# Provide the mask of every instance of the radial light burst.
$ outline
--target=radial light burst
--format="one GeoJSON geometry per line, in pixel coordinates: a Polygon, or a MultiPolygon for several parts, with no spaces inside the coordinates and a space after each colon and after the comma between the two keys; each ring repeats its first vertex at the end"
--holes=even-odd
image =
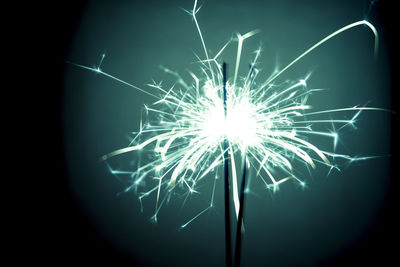
{"type": "Polygon", "coordinates": [[[139,130],[135,132],[129,145],[105,155],[100,159],[106,162],[112,157],[130,152],[137,153],[152,153],[151,160],[139,162],[136,169],[127,171],[115,170],[107,163],[112,174],[128,176],[129,185],[124,191],[139,190],[139,198],[141,205],[144,198],[154,194],[156,201],[153,219],[157,221],[157,216],[161,208],[170,198],[176,189],[183,188],[189,195],[197,192],[199,182],[203,179],[214,179],[210,205],[180,227],[185,227],[213,206],[217,177],[227,152],[229,156],[232,187],[232,195],[236,216],[239,212],[239,198],[236,159],[245,159],[243,163],[256,174],[256,178],[261,180],[266,189],[276,191],[283,182],[293,181],[304,187],[304,177],[300,176],[295,167],[299,162],[307,168],[315,169],[319,165],[326,166],[330,170],[339,168],[335,163],[335,158],[342,158],[351,162],[366,159],[371,157],[355,157],[335,152],[341,130],[346,127],[353,127],[362,111],[383,109],[363,106],[343,107],[327,110],[312,110],[311,96],[316,93],[322,93],[323,89],[310,88],[310,74],[295,81],[283,80],[282,74],[301,59],[325,42],[345,31],[363,25],[373,32],[375,53],[378,46],[378,33],[372,24],[364,20],[347,25],[329,35],[302,53],[285,67],[266,78],[259,70],[258,66],[262,48],[256,50],[248,72],[243,75],[238,74],[245,40],[257,34],[257,29],[244,34],[236,33],[215,55],[210,56],[196,16],[199,9],[195,0],[193,9],[187,12],[192,16],[203,48],[204,58],[198,58],[201,71],[197,74],[189,72],[192,80],[184,80],[181,75],[163,66],[165,73],[176,77],[176,83],[168,88],[156,83],[148,84],[148,89],[140,88],[101,70],[104,54],[98,66],[90,67],[73,63],[77,66],[101,74],[155,98],[153,105],[145,106],[145,117],[140,123],[139,130]],[[226,105],[227,113],[225,117],[222,90],[223,83],[222,68],[222,60],[225,49],[233,45],[238,47],[233,71],[226,84],[227,96],[226,105]],[[313,139],[317,136],[329,139],[332,144],[332,150],[320,148],[313,144],[313,139]],[[225,151],[224,139],[229,143],[225,151]]]}

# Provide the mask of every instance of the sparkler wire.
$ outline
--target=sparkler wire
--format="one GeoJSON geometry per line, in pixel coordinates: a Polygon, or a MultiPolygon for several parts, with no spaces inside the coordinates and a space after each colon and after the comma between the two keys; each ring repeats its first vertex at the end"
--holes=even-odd
{"type": "MultiPolygon", "coordinates": [[[[242,178],[240,192],[240,198],[239,202],[240,204],[239,208],[237,224],[236,233],[236,238],[234,258],[234,266],[239,267],[241,262],[241,254],[242,240],[244,233],[244,222],[243,224],[244,217],[245,195],[246,182],[247,160],[247,156],[245,150],[242,157],[243,158],[242,169],[243,167],[242,174],[242,178]]],[[[251,91],[254,75],[254,65],[250,64],[249,68],[249,72],[248,76],[250,80],[249,87],[251,91]]]]}
{"type": "MultiPolygon", "coordinates": [[[[232,264],[231,229],[230,205],[229,168],[228,140],[225,136],[224,142],[224,189],[225,211],[225,235],[226,257],[226,266],[231,267],[232,264]]],[[[224,115],[226,120],[227,114],[227,104],[226,106],[227,95],[226,86],[227,78],[226,74],[227,70],[227,64],[224,62],[222,66],[223,86],[223,97],[224,115]]]]}
{"type": "Polygon", "coordinates": [[[240,192],[240,202],[239,213],[237,223],[236,236],[236,240],[234,258],[234,266],[236,267],[240,267],[242,241],[244,230],[243,224],[244,212],[245,194],[246,182],[247,158],[246,154],[244,154],[243,159],[243,165],[242,178],[240,192]]]}

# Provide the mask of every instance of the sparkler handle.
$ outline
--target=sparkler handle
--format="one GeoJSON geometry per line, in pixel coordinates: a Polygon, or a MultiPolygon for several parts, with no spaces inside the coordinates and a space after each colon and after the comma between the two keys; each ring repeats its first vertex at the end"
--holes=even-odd
{"type": "Polygon", "coordinates": [[[234,261],[234,265],[235,267],[239,267],[240,266],[241,254],[241,243],[243,235],[243,222],[244,206],[245,196],[246,176],[246,154],[244,157],[243,172],[241,185],[240,194],[240,206],[239,210],[237,226],[236,233],[236,239],[234,261]]]}
{"type": "MultiPolygon", "coordinates": [[[[229,176],[229,172],[228,149],[228,142],[225,137],[224,144],[224,184],[225,212],[225,235],[226,257],[226,267],[232,267],[232,258],[231,237],[231,230],[230,207],[230,203],[229,176]]],[[[222,66],[223,82],[223,96],[225,117],[227,116],[226,95],[226,63],[224,62],[222,66]]]]}
{"type": "Polygon", "coordinates": [[[232,265],[232,258],[231,237],[231,228],[230,207],[230,200],[229,179],[229,171],[228,150],[228,144],[226,139],[224,143],[225,148],[225,152],[224,157],[225,155],[224,163],[225,187],[224,185],[225,189],[224,195],[225,199],[225,231],[226,253],[226,265],[227,267],[231,267],[232,265]]]}
{"type": "MultiPolygon", "coordinates": [[[[244,207],[245,195],[246,177],[246,173],[247,169],[246,166],[246,162],[247,158],[245,153],[244,155],[243,162],[243,168],[241,185],[240,192],[238,220],[237,222],[236,235],[235,251],[234,258],[234,265],[235,267],[239,267],[240,266],[241,256],[241,246],[243,234],[243,221],[244,207]]],[[[250,84],[250,88],[251,88],[253,80],[254,65],[250,63],[249,68],[249,78],[251,82],[250,84]]]]}

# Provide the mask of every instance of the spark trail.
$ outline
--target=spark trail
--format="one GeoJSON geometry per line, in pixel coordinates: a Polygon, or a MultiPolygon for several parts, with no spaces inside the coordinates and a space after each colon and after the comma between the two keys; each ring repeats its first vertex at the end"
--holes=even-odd
{"type": "MultiPolygon", "coordinates": [[[[71,63],[77,66],[100,74],[155,98],[155,103],[144,107],[148,113],[147,120],[140,122],[140,128],[128,146],[106,154],[100,159],[106,161],[113,157],[130,152],[143,153],[151,153],[155,155],[152,160],[141,162],[137,169],[130,171],[117,171],[109,168],[114,175],[127,175],[130,184],[125,191],[144,189],[139,195],[140,204],[145,197],[155,195],[156,203],[153,218],[156,222],[160,209],[169,199],[176,189],[183,188],[188,196],[197,192],[198,184],[205,178],[214,177],[210,205],[180,227],[184,228],[200,216],[213,207],[217,174],[223,164],[226,153],[230,160],[231,169],[232,195],[236,216],[239,212],[239,197],[235,158],[245,156],[250,170],[256,172],[256,179],[260,179],[267,189],[277,190],[282,183],[291,180],[305,186],[304,178],[297,175],[293,164],[299,162],[314,169],[319,165],[326,165],[330,170],[338,168],[334,159],[341,158],[350,162],[367,159],[335,153],[340,131],[347,126],[353,126],[362,111],[383,110],[378,108],[359,106],[348,107],[326,110],[311,111],[312,107],[308,102],[311,95],[322,90],[309,88],[308,82],[310,75],[295,81],[276,82],[284,72],[321,45],[343,32],[362,25],[368,26],[374,36],[374,52],[378,46],[378,33],[372,24],[364,20],[344,26],[316,43],[279,71],[274,72],[268,79],[259,78],[259,70],[253,67],[242,77],[238,72],[242,56],[244,41],[259,32],[254,30],[229,40],[214,57],[210,57],[204,36],[201,31],[196,15],[199,10],[196,0],[192,11],[187,12],[192,16],[204,51],[205,59],[201,59],[199,63],[202,71],[198,74],[189,73],[194,80],[187,82],[176,72],[163,68],[166,74],[173,75],[177,81],[175,85],[168,89],[158,84],[149,84],[149,90],[145,90],[101,70],[100,66],[104,59],[104,54],[98,67],[92,67],[71,63]],[[233,80],[228,80],[226,86],[227,93],[226,107],[229,111],[225,117],[222,90],[223,82],[221,56],[227,47],[237,44],[237,49],[233,80]],[[316,135],[330,140],[333,145],[333,151],[324,151],[311,142],[316,135]],[[325,125],[332,130],[313,130],[321,125],[325,125]],[[149,183],[153,183],[152,188],[147,188],[149,183]],[[350,114],[351,119],[343,119],[350,114]],[[330,116],[339,116],[334,120],[330,116]],[[224,139],[228,145],[224,148],[224,139]]],[[[258,65],[261,48],[256,51],[251,67],[258,65]]]]}

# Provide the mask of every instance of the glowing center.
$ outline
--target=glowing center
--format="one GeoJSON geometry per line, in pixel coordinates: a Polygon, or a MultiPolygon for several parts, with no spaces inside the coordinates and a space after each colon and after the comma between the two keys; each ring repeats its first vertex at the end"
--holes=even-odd
{"type": "Polygon", "coordinates": [[[261,142],[260,138],[258,134],[262,128],[262,123],[257,121],[257,116],[256,107],[245,97],[239,100],[227,102],[227,116],[225,117],[224,108],[222,104],[214,106],[206,110],[205,120],[202,126],[202,133],[205,137],[210,139],[210,142],[220,142],[226,138],[228,139],[231,144],[238,145],[241,150],[249,146],[255,146],[261,142]]]}

